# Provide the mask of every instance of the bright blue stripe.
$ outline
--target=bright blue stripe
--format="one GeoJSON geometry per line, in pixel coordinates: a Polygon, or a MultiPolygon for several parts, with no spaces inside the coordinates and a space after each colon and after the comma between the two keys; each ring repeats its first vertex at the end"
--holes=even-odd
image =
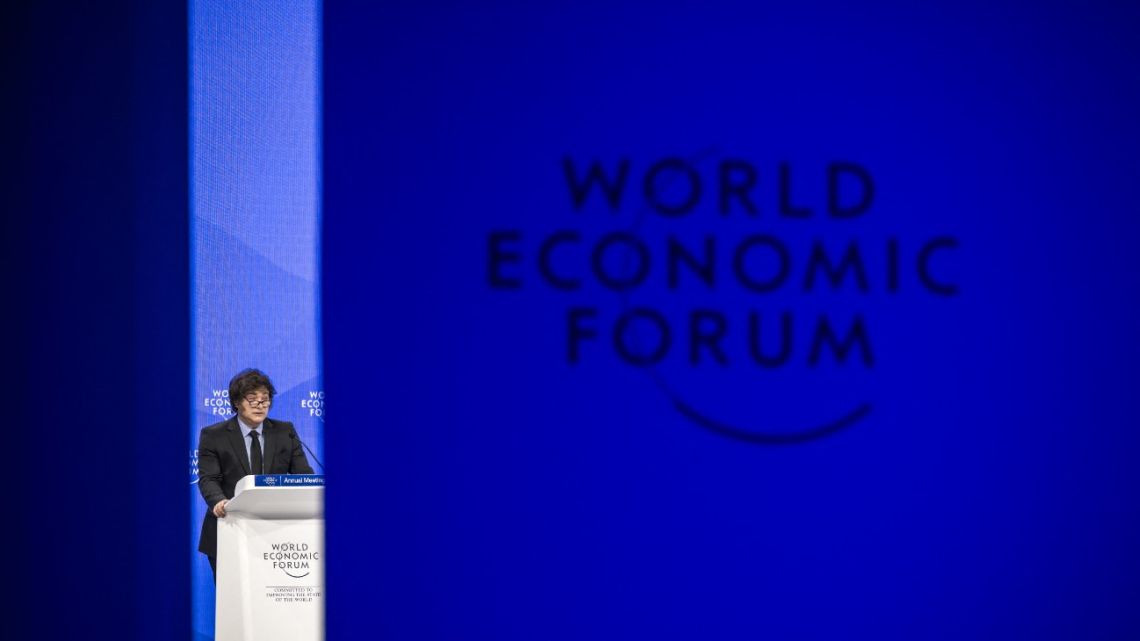
{"type": "MultiPolygon", "coordinates": [[[[313,0],[274,2],[200,0],[189,3],[190,61],[190,162],[193,370],[191,449],[196,445],[199,429],[230,416],[220,395],[236,371],[254,366],[268,373],[279,391],[270,417],[293,422],[300,436],[323,460],[323,398],[323,383],[320,366],[319,301],[320,157],[320,3],[313,0]]],[[[214,591],[207,560],[196,551],[199,527],[206,508],[194,484],[190,486],[193,571],[193,622],[196,639],[212,639],[214,591]]]]}

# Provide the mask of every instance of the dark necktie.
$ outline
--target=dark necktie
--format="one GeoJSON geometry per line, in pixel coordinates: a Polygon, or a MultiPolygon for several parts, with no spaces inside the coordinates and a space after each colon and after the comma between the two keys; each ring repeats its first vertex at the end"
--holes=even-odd
{"type": "Polygon", "coordinates": [[[251,439],[250,458],[251,470],[252,474],[259,475],[263,473],[262,454],[262,450],[260,445],[259,436],[257,431],[251,431],[250,434],[251,439]]]}

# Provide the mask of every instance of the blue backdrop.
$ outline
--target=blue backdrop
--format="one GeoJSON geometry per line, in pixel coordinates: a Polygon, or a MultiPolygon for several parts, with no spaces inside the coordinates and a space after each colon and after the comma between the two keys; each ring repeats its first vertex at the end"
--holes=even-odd
{"type": "MultiPolygon", "coordinates": [[[[453,8],[336,4],[326,15],[325,355],[331,392],[359,400],[357,417],[327,443],[337,477],[329,492],[329,638],[954,638],[1129,639],[1137,629],[1135,337],[1137,136],[1135,11],[1112,7],[1002,3],[849,8],[819,3],[798,7],[453,8]],[[809,342],[796,342],[788,365],[767,369],[749,362],[748,313],[755,308],[774,342],[786,310],[801,341],[824,313],[841,332],[861,315],[874,355],[868,368],[858,348],[840,365],[829,348],[812,369],[809,342]],[[650,369],[629,365],[613,347],[612,328],[625,309],[660,309],[674,329],[671,353],[650,369]],[[600,237],[620,230],[647,240],[652,272],[624,294],[597,282],[589,258],[600,237]],[[793,261],[787,284],[761,295],[739,285],[732,258],[740,239],[759,233],[780,239],[793,261]],[[683,159],[700,173],[704,197],[686,216],[662,217],[644,197],[645,172],[668,156],[683,159]],[[876,185],[868,211],[845,222],[827,217],[829,163],[858,163],[876,185]],[[597,159],[611,175],[627,157],[630,175],[616,214],[595,191],[576,209],[562,164],[567,156],[580,168],[597,159]],[[871,409],[838,433],[798,445],[766,446],[710,432],[715,423],[792,433],[866,404],[871,409]],[[852,270],[835,289],[819,271],[813,291],[804,292],[806,263],[818,239],[836,260],[857,240],[870,282],[863,293],[852,270]],[[719,217],[719,164],[735,158],[756,166],[755,218],[735,199],[719,217]],[[706,345],[688,366],[692,310],[717,310],[728,321],[723,367],[706,345]],[[676,290],[668,289],[668,237],[700,257],[709,235],[719,256],[713,288],[685,264],[676,290]],[[959,243],[930,257],[931,275],[959,289],[944,297],[917,282],[916,251],[942,235],[959,243]],[[540,272],[542,243],[559,230],[582,236],[550,251],[553,274],[582,278],[582,289],[559,291],[540,272]],[[572,308],[597,309],[579,360],[569,363],[567,317],[572,308]],[[523,285],[507,290],[488,278],[491,235],[510,231],[502,275],[523,285]],[[780,165],[787,162],[793,204],[814,209],[805,221],[780,215],[780,165]],[[889,239],[899,240],[899,289],[889,290],[889,239]]],[[[13,363],[5,372],[13,488],[3,638],[178,638],[190,631],[190,549],[197,529],[186,508],[187,425],[202,420],[184,401],[191,381],[187,111],[187,16],[184,8],[108,2],[95,7],[5,6],[3,64],[12,99],[5,102],[6,268],[13,363]]],[[[779,274],[779,253],[763,245],[746,267],[755,279],[779,274]]],[[[666,168],[659,196],[683,204],[688,174],[666,168]]],[[[637,247],[625,243],[609,259],[637,266],[637,247]]],[[[845,174],[841,196],[857,201],[861,182],[845,174]]],[[[639,316],[633,340],[652,340],[655,327],[639,316]]]]}
{"type": "Polygon", "coordinates": [[[93,4],[46,2],[5,4],[0,11],[0,63],[6,83],[2,111],[4,222],[0,255],[5,287],[6,364],[2,384],[7,393],[4,481],[12,496],[4,536],[6,578],[0,590],[4,606],[0,639],[187,639],[191,627],[186,486],[186,431],[192,412],[185,399],[190,388],[187,175],[187,52],[186,7],[177,3],[107,1],[93,4]]]}
{"type": "MultiPolygon", "coordinates": [[[[301,439],[323,460],[324,393],[320,365],[320,293],[318,285],[320,209],[319,128],[320,3],[307,0],[284,3],[191,1],[190,6],[190,122],[191,270],[193,285],[193,418],[189,426],[190,470],[190,549],[194,586],[194,638],[213,639],[215,591],[207,558],[196,550],[205,506],[197,487],[196,441],[202,428],[234,416],[228,397],[228,381],[240,370],[254,366],[268,373],[277,391],[270,417],[293,422],[301,439]]],[[[324,473],[317,461],[309,462],[318,473],[324,473]]]]}
{"type": "Polygon", "coordinates": [[[338,477],[328,496],[329,636],[414,639],[753,638],[796,639],[1129,638],[1137,629],[1140,512],[1136,500],[1136,294],[1137,91],[1132,11],[1015,3],[823,4],[746,3],[426,6],[418,2],[329,6],[326,18],[326,216],[324,237],[328,384],[334,395],[359,401],[344,426],[357,436],[328,443],[338,477]]]}

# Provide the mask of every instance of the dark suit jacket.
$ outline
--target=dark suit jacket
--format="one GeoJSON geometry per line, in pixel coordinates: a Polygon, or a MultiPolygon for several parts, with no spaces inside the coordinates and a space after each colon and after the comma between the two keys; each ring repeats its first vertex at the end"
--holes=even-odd
{"type": "MultiPolygon", "coordinates": [[[[243,436],[236,417],[207,427],[200,432],[198,451],[199,489],[208,506],[201,531],[199,551],[212,557],[216,556],[217,536],[217,519],[212,512],[213,505],[222,500],[233,498],[235,487],[240,479],[251,474],[243,436]]],[[[313,474],[309,464],[291,423],[265,418],[262,441],[264,473],[269,474],[313,474]]]]}

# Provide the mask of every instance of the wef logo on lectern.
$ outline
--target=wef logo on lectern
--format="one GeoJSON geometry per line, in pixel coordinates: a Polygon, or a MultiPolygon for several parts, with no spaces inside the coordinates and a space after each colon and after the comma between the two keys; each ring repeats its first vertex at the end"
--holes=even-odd
{"type": "Polygon", "coordinates": [[[309,576],[321,559],[321,553],[307,542],[303,541],[290,541],[286,542],[269,543],[269,549],[262,550],[262,560],[273,569],[295,579],[299,579],[309,576]]]}
{"type": "Polygon", "coordinates": [[[566,364],[576,368],[607,357],[623,366],[644,369],[681,415],[695,424],[727,437],[760,444],[801,443],[833,434],[864,420],[874,407],[870,391],[856,397],[876,368],[875,333],[870,301],[898,301],[902,295],[952,298],[960,291],[951,277],[958,238],[943,233],[916,239],[872,225],[878,186],[871,170],[857,162],[839,160],[803,165],[720,157],[713,150],[691,158],[667,157],[638,162],[628,157],[604,159],[567,156],[552,165],[565,189],[560,225],[552,229],[495,229],[486,234],[486,283],[494,292],[541,288],[564,293],[566,300],[562,337],[566,364]],[[828,399],[828,391],[847,390],[842,407],[797,409],[778,405],[789,398],[810,381],[828,399]],[[700,397],[738,389],[745,395],[768,389],[765,407],[778,411],[771,416],[734,410],[735,405],[700,397]]]}

